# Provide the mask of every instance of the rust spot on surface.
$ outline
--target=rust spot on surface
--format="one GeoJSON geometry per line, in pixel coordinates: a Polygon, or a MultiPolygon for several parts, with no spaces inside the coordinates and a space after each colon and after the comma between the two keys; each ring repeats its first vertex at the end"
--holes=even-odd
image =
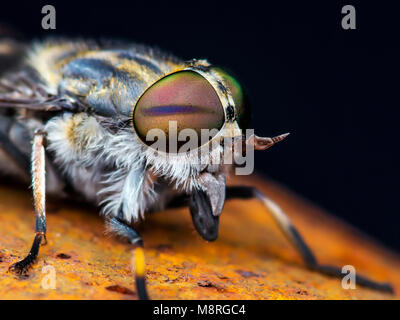
{"type": "Polygon", "coordinates": [[[115,292],[122,294],[129,295],[136,295],[136,293],[129,289],[125,287],[118,285],[111,285],[113,286],[109,286],[105,288],[110,291],[115,292]]]}
{"type": "Polygon", "coordinates": [[[246,278],[255,277],[260,277],[260,275],[252,272],[251,271],[237,270],[236,271],[236,272],[246,278]]]}
{"type": "Polygon", "coordinates": [[[218,273],[216,273],[216,275],[219,279],[226,280],[224,279],[228,279],[230,278],[222,274],[218,273]]]}
{"type": "Polygon", "coordinates": [[[224,286],[217,283],[212,282],[208,280],[202,280],[198,282],[198,286],[203,287],[210,288],[214,288],[220,291],[224,290],[225,288],[224,286]]]}
{"type": "Polygon", "coordinates": [[[201,280],[203,281],[199,281],[198,284],[199,286],[204,287],[211,287],[214,285],[208,280],[201,280]]]}
{"type": "Polygon", "coordinates": [[[298,290],[296,293],[300,295],[308,295],[308,292],[305,290],[298,290]]]}

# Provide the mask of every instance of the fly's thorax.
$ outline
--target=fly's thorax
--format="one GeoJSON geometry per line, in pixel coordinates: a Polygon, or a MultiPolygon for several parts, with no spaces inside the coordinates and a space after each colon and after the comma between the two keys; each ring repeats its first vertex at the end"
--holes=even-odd
{"type": "Polygon", "coordinates": [[[128,45],[108,45],[100,46],[94,42],[78,41],[49,41],[41,44],[37,44],[30,54],[30,64],[37,72],[48,88],[50,92],[63,96],[71,97],[78,100],[90,110],[102,116],[113,117],[129,117],[132,109],[143,92],[152,84],[167,74],[181,67],[181,61],[174,57],[160,52],[150,47],[132,44],[128,45]]]}

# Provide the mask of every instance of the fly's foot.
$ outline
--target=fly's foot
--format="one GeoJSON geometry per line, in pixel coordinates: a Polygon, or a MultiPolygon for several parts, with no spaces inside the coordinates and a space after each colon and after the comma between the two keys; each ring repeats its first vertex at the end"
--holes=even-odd
{"type": "Polygon", "coordinates": [[[8,270],[16,275],[24,277],[27,277],[28,275],[28,270],[31,268],[35,261],[35,259],[31,259],[30,255],[27,256],[27,257],[22,260],[15,263],[10,266],[8,270]]]}
{"type": "Polygon", "coordinates": [[[15,263],[9,267],[9,271],[15,274],[20,276],[27,277],[29,268],[33,265],[38,255],[40,246],[44,238],[45,240],[45,235],[41,232],[37,233],[34,240],[30,251],[26,257],[22,260],[19,261],[15,263]]]}

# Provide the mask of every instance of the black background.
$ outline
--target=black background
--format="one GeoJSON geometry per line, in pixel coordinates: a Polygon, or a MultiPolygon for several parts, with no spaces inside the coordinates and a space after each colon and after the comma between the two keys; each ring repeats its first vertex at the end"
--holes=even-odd
{"type": "Polygon", "coordinates": [[[194,1],[181,3],[166,2],[68,1],[61,2],[47,1],[1,1],[0,21],[18,29],[26,39],[55,35],[123,38],[158,46],[184,58],[206,58],[214,64],[225,66],[233,70],[249,92],[253,106],[253,126],[259,136],[270,136],[289,131],[291,135],[285,142],[265,152],[258,152],[256,156],[256,170],[288,186],[295,191],[370,234],[393,248],[400,249],[400,205],[398,199],[400,186],[398,122],[400,63],[400,10],[392,3],[379,1],[363,2],[348,1],[344,2],[332,1],[307,2],[303,1],[281,2],[277,4],[245,1],[217,2],[194,1]],[[56,6],[56,31],[41,30],[41,7],[47,3],[56,6]],[[356,30],[343,30],[341,26],[341,9],[347,3],[356,7],[356,30]]]}

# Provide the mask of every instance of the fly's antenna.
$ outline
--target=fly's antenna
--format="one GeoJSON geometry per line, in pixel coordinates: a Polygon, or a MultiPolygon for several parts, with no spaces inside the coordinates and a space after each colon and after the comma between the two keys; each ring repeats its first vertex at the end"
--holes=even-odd
{"type": "Polygon", "coordinates": [[[259,137],[253,134],[246,140],[245,141],[246,145],[253,146],[255,150],[265,150],[269,148],[275,144],[285,139],[290,133],[286,133],[271,138],[269,137],[259,137]]]}

